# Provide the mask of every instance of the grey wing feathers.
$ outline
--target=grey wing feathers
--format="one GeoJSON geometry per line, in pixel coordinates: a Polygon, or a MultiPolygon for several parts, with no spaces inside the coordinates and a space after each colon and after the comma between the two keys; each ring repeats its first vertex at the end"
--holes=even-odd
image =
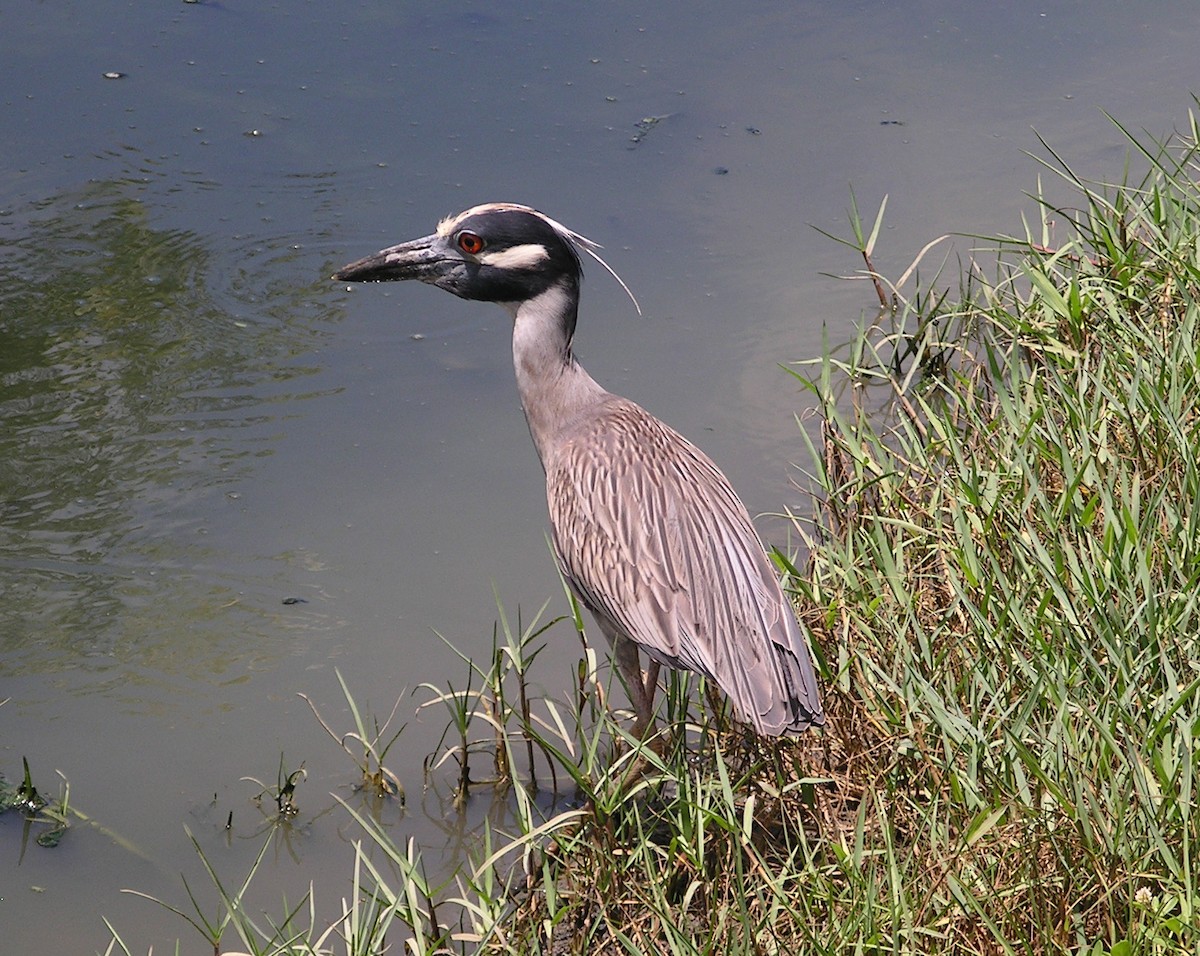
{"type": "Polygon", "coordinates": [[[824,721],[806,642],[746,511],[722,473],[703,452],[635,404],[613,396],[583,422],[562,432],[546,462],[548,497],[555,550],[566,577],[584,605],[661,662],[699,672],[714,680],[730,697],[738,714],[765,734],[795,732],[824,721]]]}

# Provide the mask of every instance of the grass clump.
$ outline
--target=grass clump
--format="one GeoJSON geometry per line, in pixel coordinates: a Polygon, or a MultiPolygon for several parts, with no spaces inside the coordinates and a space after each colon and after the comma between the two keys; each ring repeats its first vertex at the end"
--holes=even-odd
{"type": "Polygon", "coordinates": [[[40,825],[35,841],[40,847],[57,847],[70,825],[69,788],[66,778],[62,778],[62,796],[56,801],[48,800],[39,792],[32,779],[28,759],[22,757],[23,779],[20,785],[13,787],[0,774],[0,813],[15,809],[24,819],[22,854],[31,826],[40,825]]]}
{"type": "Polygon", "coordinates": [[[812,448],[823,498],[820,518],[806,529],[812,558],[798,579],[835,676],[829,735],[843,807],[827,818],[826,841],[871,848],[833,897],[828,918],[842,929],[872,912],[879,948],[955,952],[1176,952],[1200,947],[1194,853],[1198,831],[1195,797],[1200,575],[1200,304],[1200,205],[1195,121],[1172,145],[1147,146],[1130,137],[1147,175],[1112,186],[1087,183],[1055,155],[1052,167],[1073,189],[1080,205],[1067,210],[1040,200],[1043,228],[1003,243],[994,279],[971,266],[953,305],[945,296],[894,289],[887,312],[842,353],[795,369],[822,405],[824,442],[812,448]],[[869,907],[855,880],[887,889],[869,907]],[[1050,221],[1073,233],[1053,246],[1050,221]]]}
{"type": "Polygon", "coordinates": [[[325,731],[356,764],[361,775],[354,789],[378,799],[396,797],[403,806],[405,799],[404,788],[398,777],[384,763],[388,752],[402,734],[406,724],[393,731],[390,729],[403,698],[398,697],[387,719],[381,725],[376,717],[370,726],[340,672],[335,667],[335,673],[348,708],[354,720],[355,729],[339,735],[321,715],[314,702],[305,694],[298,695],[306,702],[325,731]]]}

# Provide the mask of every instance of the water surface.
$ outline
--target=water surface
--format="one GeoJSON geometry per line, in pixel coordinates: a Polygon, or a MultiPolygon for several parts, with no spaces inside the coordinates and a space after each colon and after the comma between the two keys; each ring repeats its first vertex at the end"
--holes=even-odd
{"type": "MultiPolygon", "coordinates": [[[[398,695],[466,674],[433,629],[475,655],[491,646],[495,587],[511,612],[563,607],[546,543],[541,475],[516,402],[504,313],[418,286],[341,287],[325,278],[342,262],[430,230],[440,216],[488,199],[529,202],[598,241],[641,301],[642,317],[598,268],[589,273],[578,338],[580,357],[600,382],[639,401],[704,446],[727,471],[754,513],[802,506],[804,453],[794,424],[807,400],[777,365],[819,354],[823,334],[842,339],[872,304],[868,286],[829,279],[860,264],[810,227],[843,232],[850,185],[865,209],[891,197],[877,264],[893,276],[935,235],[1018,231],[1039,171],[1037,131],[1085,175],[1119,176],[1126,147],[1101,110],[1161,136],[1187,116],[1198,13],[1190,2],[964,5],[945,2],[586,6],[405,3],[39,3],[17,0],[4,9],[0,145],[0,700],[0,773],[13,780],[26,755],[43,790],[70,780],[72,802],[98,825],[77,824],[55,851],[28,845],[14,817],[0,817],[0,926],[13,952],[92,952],[107,944],[106,915],[137,951],[166,951],[187,928],[176,917],[118,891],[128,886],[185,904],[179,873],[205,886],[184,827],[232,880],[250,864],[267,824],[248,776],[273,783],[280,761],[307,769],[291,834],[270,851],[260,901],[274,915],[313,881],[328,903],[347,892],[353,830],[328,793],[348,794],[353,771],[296,694],[309,694],[330,720],[349,730],[334,667],[372,711],[385,715],[398,695]]],[[[401,706],[411,722],[390,764],[410,790],[410,807],[384,811],[399,839],[417,836],[434,865],[451,866],[467,830],[438,790],[423,792],[421,764],[443,729],[418,692],[401,706]]],[[[560,627],[540,671],[548,693],[565,694],[574,638],[560,627]]],[[[471,825],[493,810],[482,793],[466,812],[471,825]]],[[[765,515],[763,533],[784,545],[786,526],[765,515]]]]}

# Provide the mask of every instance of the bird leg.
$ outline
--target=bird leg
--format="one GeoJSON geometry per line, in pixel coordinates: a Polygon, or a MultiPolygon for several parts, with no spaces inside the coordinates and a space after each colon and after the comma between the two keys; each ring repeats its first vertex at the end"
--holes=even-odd
{"type": "Polygon", "coordinates": [[[658,687],[658,682],[660,663],[654,659],[650,659],[644,677],[644,691],[649,719],[653,723],[654,701],[658,687]]]}
{"type": "MultiPolygon", "coordinates": [[[[650,658],[646,674],[641,671],[637,646],[634,642],[619,635],[614,635],[613,643],[614,659],[626,685],[635,711],[635,721],[632,731],[634,738],[661,758],[667,752],[668,738],[655,734],[654,719],[654,702],[660,665],[658,661],[650,658]]],[[[622,779],[622,789],[629,791],[652,767],[651,760],[643,753],[639,753],[627,769],[622,779]]]]}
{"type": "Polygon", "coordinates": [[[613,646],[615,662],[627,687],[635,713],[633,736],[639,740],[644,740],[654,733],[654,703],[660,664],[651,659],[647,672],[643,674],[640,664],[637,647],[634,642],[620,635],[614,635],[613,646]]]}

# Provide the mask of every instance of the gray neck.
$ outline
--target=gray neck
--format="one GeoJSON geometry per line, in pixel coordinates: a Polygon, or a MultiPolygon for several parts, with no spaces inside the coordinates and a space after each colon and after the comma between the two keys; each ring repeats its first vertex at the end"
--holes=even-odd
{"type": "Polygon", "coordinates": [[[571,341],[578,301],[576,290],[567,284],[557,284],[527,301],[506,305],[513,317],[513,358],[519,394],[532,438],[543,465],[559,433],[589,408],[597,404],[607,394],[573,358],[571,341]]]}

